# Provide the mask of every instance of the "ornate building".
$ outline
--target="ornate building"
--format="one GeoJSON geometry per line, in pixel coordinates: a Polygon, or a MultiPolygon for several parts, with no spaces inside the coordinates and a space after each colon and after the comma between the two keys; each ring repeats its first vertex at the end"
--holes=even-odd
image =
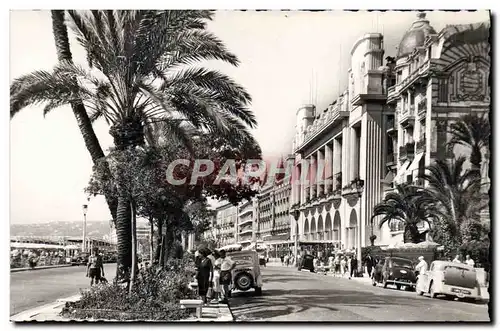
{"type": "MultiPolygon", "coordinates": [[[[395,119],[394,126],[387,126],[386,143],[388,154],[398,154],[397,158],[386,157],[386,163],[389,167],[386,179],[393,178],[394,183],[408,182],[424,185],[418,178],[435,159],[448,159],[461,155],[467,155],[471,152],[457,144],[452,151],[446,144],[451,138],[449,131],[450,124],[464,115],[474,113],[488,113],[490,108],[490,91],[488,82],[490,69],[489,23],[483,23],[447,26],[438,34],[430,25],[424,13],[419,13],[417,18],[401,41],[393,71],[396,77],[396,84],[388,89],[388,104],[395,107],[395,114],[387,114],[388,122],[395,119]]],[[[402,239],[402,228],[396,224],[389,230],[390,236],[385,232],[381,242],[392,242],[402,239]]],[[[385,190],[390,191],[393,185],[387,185],[385,190]]],[[[483,177],[488,178],[488,174],[484,170],[483,177]]]]}
{"type": "Polygon", "coordinates": [[[303,106],[297,113],[297,132],[293,148],[296,159],[296,176],[302,179],[293,186],[293,201],[300,211],[298,223],[298,241],[300,246],[307,245],[333,243],[339,248],[356,249],[360,255],[360,248],[368,243],[370,230],[367,224],[372,208],[381,199],[381,179],[383,174],[381,146],[386,96],[383,85],[384,72],[381,68],[384,54],[381,34],[367,34],[354,43],[351,53],[351,68],[348,72],[349,78],[349,87],[326,109],[320,112],[312,105],[303,106]]]}
{"type": "Polygon", "coordinates": [[[341,248],[355,249],[360,259],[360,248],[370,244],[370,236],[376,235],[378,245],[387,245],[403,239],[400,224],[387,225],[379,229],[377,221],[371,222],[373,208],[396,183],[407,181],[416,182],[418,174],[437,157],[450,157],[465,152],[458,147],[452,151],[446,147],[449,124],[464,114],[487,112],[490,106],[488,80],[490,67],[488,35],[489,23],[449,26],[437,33],[425,18],[425,13],[418,13],[417,19],[403,36],[395,59],[390,57],[383,66],[383,36],[379,34],[366,34],[355,43],[351,52],[351,68],[348,72],[349,79],[348,88],[327,109],[320,111],[313,105],[305,105],[297,111],[296,135],[293,145],[295,160],[295,178],[301,178],[292,185],[292,210],[300,210],[297,224],[292,233],[292,240],[296,239],[300,246],[330,242],[341,248]]]}

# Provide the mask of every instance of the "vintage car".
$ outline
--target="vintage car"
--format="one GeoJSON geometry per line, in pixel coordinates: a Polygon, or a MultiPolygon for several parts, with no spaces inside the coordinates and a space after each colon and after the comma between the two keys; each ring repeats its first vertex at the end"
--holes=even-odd
{"type": "Polygon", "coordinates": [[[236,264],[236,265],[232,272],[232,279],[233,289],[237,289],[241,291],[247,291],[253,288],[255,289],[255,295],[262,295],[262,277],[261,273],[258,253],[255,251],[234,251],[227,253],[227,256],[231,258],[236,264]]]}
{"type": "Polygon", "coordinates": [[[416,294],[421,295],[428,293],[432,299],[439,295],[443,295],[448,298],[452,299],[457,298],[473,300],[481,300],[480,286],[477,280],[476,269],[465,264],[446,261],[435,261],[431,263],[428,271],[419,276],[416,287],[416,294]]]}
{"type": "Polygon", "coordinates": [[[414,289],[416,284],[416,277],[412,261],[404,258],[396,257],[386,257],[385,259],[381,259],[375,267],[375,269],[372,275],[372,285],[375,286],[379,283],[383,284],[384,289],[390,284],[395,285],[398,290],[403,286],[407,289],[414,289]]]}
{"type": "Polygon", "coordinates": [[[300,271],[303,269],[311,271],[309,272],[313,272],[315,271],[314,262],[314,256],[313,256],[309,254],[306,254],[299,258],[298,269],[300,271]]]}

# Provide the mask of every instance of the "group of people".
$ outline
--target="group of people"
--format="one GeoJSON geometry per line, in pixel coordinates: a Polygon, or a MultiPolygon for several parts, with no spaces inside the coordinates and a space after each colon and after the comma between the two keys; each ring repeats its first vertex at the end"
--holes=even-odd
{"type": "Polygon", "coordinates": [[[287,254],[285,255],[281,255],[281,262],[283,266],[294,266],[295,260],[293,255],[291,254],[287,254]]]}
{"type": "Polygon", "coordinates": [[[337,255],[335,256],[331,255],[328,260],[329,268],[332,271],[334,276],[339,277],[346,277],[346,276],[350,279],[353,277],[357,277],[358,269],[358,260],[354,257],[348,256],[342,255],[344,256],[337,255]]]}
{"type": "Polygon", "coordinates": [[[231,295],[232,271],[237,264],[227,256],[225,250],[215,251],[217,250],[212,251],[208,248],[198,249],[195,254],[196,276],[198,290],[198,294],[205,305],[208,303],[208,299],[212,299],[210,303],[228,303],[228,299],[231,295]]]}
{"type": "Polygon", "coordinates": [[[456,255],[452,262],[457,263],[462,263],[466,264],[472,267],[476,266],[474,260],[469,256],[471,255],[466,255],[465,261],[463,262],[460,259],[460,255],[456,255]]]}

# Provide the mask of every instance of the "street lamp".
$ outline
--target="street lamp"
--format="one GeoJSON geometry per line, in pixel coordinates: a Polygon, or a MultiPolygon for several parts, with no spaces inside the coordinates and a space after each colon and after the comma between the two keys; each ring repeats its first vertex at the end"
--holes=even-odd
{"type": "Polygon", "coordinates": [[[295,209],[290,212],[290,213],[293,217],[295,221],[295,239],[294,243],[295,253],[295,263],[297,263],[298,251],[298,222],[300,215],[300,211],[297,209],[295,209]]]}
{"type": "Polygon", "coordinates": [[[86,251],[86,215],[88,210],[88,206],[87,204],[83,204],[82,206],[83,214],[83,229],[82,248],[82,253],[86,251]]]}
{"type": "Polygon", "coordinates": [[[357,259],[359,264],[358,267],[358,271],[359,269],[359,265],[361,265],[362,261],[361,249],[362,241],[361,243],[362,233],[361,229],[362,223],[361,224],[362,218],[362,201],[361,199],[363,191],[364,185],[364,180],[358,178],[354,180],[354,185],[359,198],[360,208],[360,217],[359,238],[359,246],[357,250],[357,259]]]}

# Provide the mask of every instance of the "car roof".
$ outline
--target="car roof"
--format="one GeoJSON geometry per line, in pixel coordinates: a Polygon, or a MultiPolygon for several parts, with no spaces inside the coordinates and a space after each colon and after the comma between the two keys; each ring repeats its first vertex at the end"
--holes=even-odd
{"type": "Polygon", "coordinates": [[[411,260],[407,258],[397,257],[387,257],[387,259],[397,260],[401,260],[405,261],[412,262],[411,260]]]}
{"type": "Polygon", "coordinates": [[[435,264],[433,265],[444,266],[452,266],[457,267],[464,268],[472,270],[475,270],[475,268],[468,265],[464,263],[458,263],[449,261],[437,260],[432,262],[435,264]]]}

